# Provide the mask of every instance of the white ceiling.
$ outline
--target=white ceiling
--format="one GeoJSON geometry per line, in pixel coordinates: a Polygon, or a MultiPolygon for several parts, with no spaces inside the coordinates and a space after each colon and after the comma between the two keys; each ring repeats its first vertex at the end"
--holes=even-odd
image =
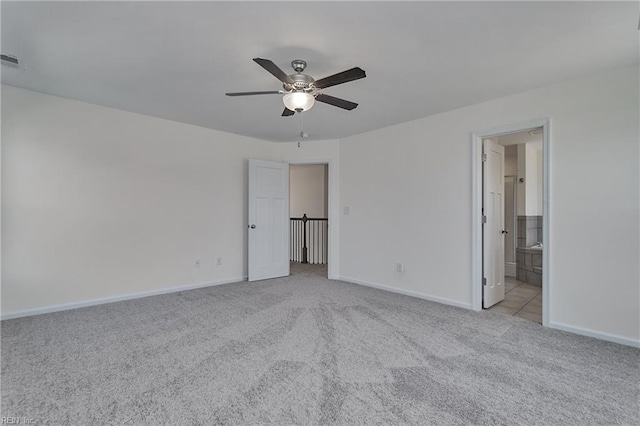
{"type": "Polygon", "coordinates": [[[514,145],[529,143],[532,146],[539,150],[543,149],[543,140],[542,127],[533,132],[527,131],[503,135],[496,138],[498,143],[506,147],[514,145]]]}
{"type": "Polygon", "coordinates": [[[638,62],[638,2],[287,2],[2,2],[2,53],[20,57],[24,71],[2,67],[2,83],[41,92],[272,141],[293,141],[299,132],[299,117],[280,118],[283,106],[279,95],[232,98],[223,95],[229,91],[279,90],[279,82],[250,59],[257,57],[270,58],[286,72],[292,72],[289,62],[297,57],[308,61],[307,73],[317,79],[358,65],[367,72],[367,78],[326,89],[325,93],[360,103],[359,107],[351,112],[319,103],[304,115],[304,129],[312,139],[341,138],[592,73],[638,62]]]}

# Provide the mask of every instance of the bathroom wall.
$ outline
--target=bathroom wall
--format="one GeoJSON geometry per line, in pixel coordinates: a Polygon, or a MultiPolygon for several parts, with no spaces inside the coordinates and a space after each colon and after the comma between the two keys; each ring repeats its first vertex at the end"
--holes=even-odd
{"type": "Polygon", "coordinates": [[[517,221],[517,247],[528,247],[534,245],[539,242],[543,242],[543,215],[533,215],[531,216],[518,216],[517,221]]]}
{"type": "Polygon", "coordinates": [[[505,176],[517,175],[516,196],[517,224],[516,232],[517,236],[517,247],[527,247],[542,241],[542,231],[543,193],[542,178],[543,173],[542,136],[541,132],[524,131],[516,133],[499,136],[497,142],[505,146],[505,176]]]}
{"type": "Polygon", "coordinates": [[[505,167],[504,172],[505,176],[517,176],[517,145],[509,145],[505,147],[505,167]]]}
{"type": "MultiPolygon", "coordinates": [[[[519,166],[525,169],[519,169],[518,175],[523,177],[524,182],[519,182],[518,191],[522,189],[525,215],[518,215],[518,228],[517,233],[518,237],[516,253],[516,278],[520,281],[542,287],[542,250],[529,248],[543,241],[543,184],[542,144],[541,140],[524,143],[518,146],[519,166]]],[[[534,136],[541,139],[541,134],[534,136]]]]}

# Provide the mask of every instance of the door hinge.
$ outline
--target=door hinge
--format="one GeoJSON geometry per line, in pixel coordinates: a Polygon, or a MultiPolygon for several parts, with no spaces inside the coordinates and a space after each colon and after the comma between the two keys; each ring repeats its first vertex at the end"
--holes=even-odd
{"type": "Polygon", "coordinates": [[[482,155],[482,162],[486,162],[487,160],[487,155],[488,154],[484,153],[482,155]]]}
{"type": "Polygon", "coordinates": [[[483,224],[487,223],[487,216],[483,215],[482,216],[482,222],[483,224]]]}
{"type": "Polygon", "coordinates": [[[485,286],[487,285],[487,280],[484,276],[482,279],[482,285],[485,286]]]}

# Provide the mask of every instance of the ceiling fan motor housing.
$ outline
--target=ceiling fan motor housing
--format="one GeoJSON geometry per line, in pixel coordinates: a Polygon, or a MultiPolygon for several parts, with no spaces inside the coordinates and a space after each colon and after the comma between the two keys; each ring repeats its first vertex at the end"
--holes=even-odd
{"type": "Polygon", "coordinates": [[[284,89],[288,91],[290,90],[299,91],[312,91],[314,88],[310,86],[315,80],[310,76],[305,74],[297,73],[298,74],[293,74],[289,76],[294,82],[293,84],[285,83],[283,85],[284,89]]]}
{"type": "Polygon", "coordinates": [[[296,59],[291,62],[291,63],[292,68],[298,73],[300,73],[305,70],[305,69],[307,65],[306,61],[298,59],[296,59]]]}

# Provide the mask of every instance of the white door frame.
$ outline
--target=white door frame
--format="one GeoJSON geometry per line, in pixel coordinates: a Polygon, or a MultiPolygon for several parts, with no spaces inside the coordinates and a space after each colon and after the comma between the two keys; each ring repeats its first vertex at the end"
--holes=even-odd
{"type": "Polygon", "coordinates": [[[543,127],[543,236],[544,246],[543,251],[542,302],[542,326],[548,326],[551,301],[551,295],[549,289],[551,284],[550,280],[552,268],[551,257],[550,230],[550,180],[551,176],[550,151],[550,118],[543,118],[526,122],[503,126],[485,131],[472,133],[471,141],[472,145],[472,309],[478,311],[482,310],[482,220],[481,216],[482,208],[482,139],[513,133],[517,133],[543,127]]]}
{"type": "Polygon", "coordinates": [[[291,165],[328,165],[328,189],[327,200],[328,204],[327,208],[328,214],[328,243],[327,247],[328,271],[328,279],[339,279],[338,254],[338,247],[336,243],[339,239],[339,225],[337,221],[338,216],[334,210],[339,204],[339,200],[333,198],[338,196],[337,186],[338,182],[337,175],[337,170],[330,159],[309,159],[305,160],[286,160],[291,165]]]}

